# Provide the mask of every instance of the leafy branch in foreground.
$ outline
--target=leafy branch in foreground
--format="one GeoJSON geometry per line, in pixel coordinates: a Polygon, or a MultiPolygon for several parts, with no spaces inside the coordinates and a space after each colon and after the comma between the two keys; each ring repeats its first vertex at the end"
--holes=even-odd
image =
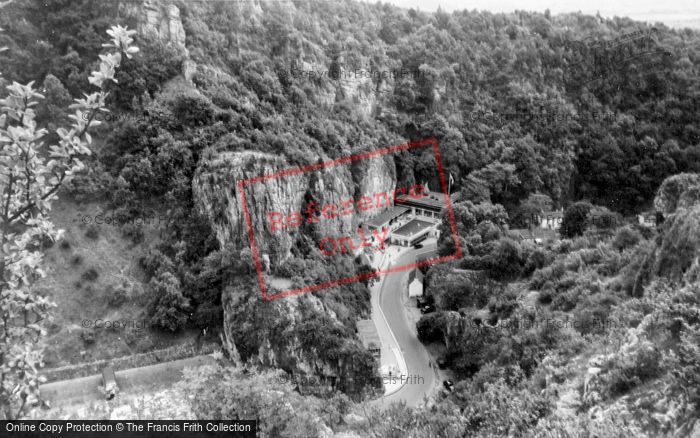
{"type": "Polygon", "coordinates": [[[102,46],[112,51],[100,57],[99,71],[92,72],[89,82],[100,89],[71,104],[71,126],[55,129],[59,142],[46,148],[42,139],[50,132],[37,126],[34,107],[43,96],[34,89],[34,82],[24,85],[14,82],[5,88],[10,92],[0,103],[0,337],[0,418],[11,419],[20,417],[26,406],[39,400],[39,384],[45,380],[38,372],[43,364],[40,338],[46,334],[41,324],[49,315],[49,308],[56,306],[48,298],[29,291],[31,284],[43,274],[41,267],[43,241],[59,239],[61,231],[54,228],[47,215],[60,187],[85,167],[79,157],[89,155],[92,139],[87,130],[102,123],[94,119],[99,111],[106,112],[104,86],[110,81],[116,82],[114,75],[124,55],[129,58],[139,49],[132,46],[134,31],[120,26],[113,26],[108,32],[111,42],[102,46]]]}

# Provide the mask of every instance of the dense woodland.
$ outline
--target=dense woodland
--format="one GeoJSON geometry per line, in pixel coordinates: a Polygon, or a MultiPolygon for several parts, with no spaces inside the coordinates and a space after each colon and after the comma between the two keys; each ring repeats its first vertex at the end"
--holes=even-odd
{"type": "MultiPolygon", "coordinates": [[[[126,221],[146,208],[160,210],[169,218],[158,244],[139,256],[149,279],[149,314],[164,331],[184,326],[217,327],[223,322],[221,294],[227,287],[251,290],[236,329],[250,341],[236,346],[245,361],[269,338],[283,343],[284,307],[260,309],[249,249],[219,246],[210,224],[193,208],[192,181],[199,162],[218,151],[260,150],[284,156],[291,165],[313,163],[322,155],[335,158],[360,150],[433,137],[439,140],[444,164],[462,198],[454,207],[464,258],[426,270],[426,287],[439,309],[417,323],[421,341],[444,343],[448,365],[459,377],[454,393],[444,393],[432,407],[413,410],[399,406],[383,412],[369,410],[360,400],[373,390],[342,381],[327,399],[297,394],[291,386],[272,398],[263,395],[274,388],[266,371],[251,376],[238,369],[207,369],[187,377],[181,384],[198,394],[196,412],[202,418],[260,418],[268,436],[292,436],[300,428],[393,436],[431,436],[441,429],[444,436],[541,436],[546,432],[567,436],[689,436],[700,414],[700,266],[697,259],[700,246],[700,34],[656,24],[650,54],[617,64],[613,72],[601,72],[598,64],[614,62],[582,54],[581,40],[611,40],[651,26],[623,18],[607,19],[579,14],[458,12],[425,13],[377,3],[333,2],[259,3],[254,10],[235,2],[179,2],[188,54],[157,39],[134,35],[140,53],[120,65],[106,103],[112,113],[132,115],[100,126],[88,168],[61,193],[67,198],[103,202],[126,221]],[[366,92],[377,101],[371,112],[362,111],[363,101],[339,98],[328,106],[321,92],[334,87],[334,76],[309,79],[291,74],[301,57],[327,69],[405,70],[420,73],[390,81],[377,78],[366,92]],[[541,246],[519,241],[510,230],[525,227],[532,216],[558,208],[566,209],[560,239],[541,246]],[[566,329],[525,323],[543,319],[614,322],[566,329]],[[665,221],[656,228],[637,227],[635,214],[660,210],[665,221]],[[182,62],[187,55],[197,64],[192,87],[183,87],[182,62]],[[294,414],[268,416],[269,410],[284,412],[289,398],[298,399],[294,414]],[[604,227],[593,225],[591,212],[609,217],[604,227]]],[[[138,26],[123,6],[134,2],[75,0],[26,0],[0,8],[1,84],[34,82],[46,98],[36,107],[38,123],[50,127],[65,123],[71,98],[80,96],[101,52],[104,33],[112,24],[138,26]]],[[[341,320],[336,326],[318,308],[300,306],[302,324],[292,334],[321,361],[354,357],[356,369],[342,368],[351,378],[372,373],[373,360],[352,339],[355,320],[369,315],[368,285],[360,283],[316,294],[341,320]]],[[[346,258],[329,265],[313,254],[311,242],[298,248],[283,272],[315,279],[336,278],[338,272],[367,269],[346,258]]],[[[396,161],[397,177],[403,187],[434,177],[431,154],[404,153],[396,161]]],[[[439,248],[442,255],[455,251],[445,217],[439,248]]],[[[122,234],[136,243],[144,238],[139,227],[125,225],[122,234]]]]}

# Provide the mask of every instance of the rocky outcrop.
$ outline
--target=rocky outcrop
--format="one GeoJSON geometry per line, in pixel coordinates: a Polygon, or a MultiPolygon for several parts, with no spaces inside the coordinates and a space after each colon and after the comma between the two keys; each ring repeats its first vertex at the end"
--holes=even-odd
{"type": "Polygon", "coordinates": [[[678,282],[685,278],[689,280],[697,277],[697,270],[692,268],[697,265],[700,254],[700,203],[690,208],[679,208],[664,222],[660,238],[656,240],[656,245],[648,254],[638,271],[634,286],[634,296],[641,296],[645,287],[656,277],[667,278],[678,282]]]}
{"type": "Polygon", "coordinates": [[[670,177],[665,180],[660,187],[654,200],[654,204],[655,210],[666,216],[673,214],[679,208],[689,208],[700,201],[700,174],[694,173],[682,173],[670,177]]]}
{"type": "MultiPolygon", "coordinates": [[[[304,211],[311,200],[316,201],[318,205],[333,204],[340,205],[342,201],[355,197],[384,191],[389,192],[394,190],[396,182],[393,160],[380,156],[352,166],[342,165],[270,179],[248,185],[245,192],[256,243],[261,253],[269,254],[273,266],[286,258],[301,232],[301,228],[276,229],[269,215],[276,213],[285,214],[304,211]]],[[[221,244],[231,243],[240,248],[249,246],[248,229],[237,185],[239,181],[281,171],[291,167],[284,159],[276,155],[255,151],[222,152],[201,164],[193,180],[193,190],[198,208],[209,217],[221,244]]],[[[353,235],[362,216],[349,215],[330,220],[321,220],[315,224],[316,230],[321,236],[353,235]]],[[[372,214],[380,212],[373,209],[372,214]]]]}
{"type": "Polygon", "coordinates": [[[156,0],[145,0],[140,4],[126,3],[120,5],[121,11],[124,15],[136,21],[136,29],[140,35],[156,38],[173,47],[183,56],[182,73],[186,80],[191,81],[192,75],[196,69],[196,64],[189,57],[189,52],[186,46],[186,33],[182,22],[180,10],[176,5],[156,0]]]}
{"type": "Polygon", "coordinates": [[[308,322],[309,310],[315,314],[324,314],[328,316],[329,325],[327,329],[340,323],[335,312],[326,306],[320,298],[312,294],[306,294],[254,305],[258,293],[255,280],[249,282],[231,285],[223,291],[222,302],[224,313],[224,325],[225,345],[233,355],[257,366],[281,369],[298,379],[300,390],[304,393],[322,394],[334,387],[350,393],[361,390],[363,384],[355,380],[358,375],[366,377],[366,371],[356,368],[352,354],[341,354],[335,358],[326,357],[325,350],[314,348],[304,344],[300,338],[303,334],[299,327],[308,322]]]}
{"type": "Polygon", "coordinates": [[[185,44],[185,31],[180,16],[180,11],[178,7],[172,4],[167,5],[151,0],[145,0],[143,6],[144,17],[140,21],[138,31],[144,34],[150,34],[166,42],[182,49],[186,51],[185,44]]]}
{"type": "Polygon", "coordinates": [[[378,84],[372,80],[369,66],[355,69],[344,65],[339,66],[337,70],[333,71],[330,66],[316,62],[301,59],[293,65],[293,69],[290,73],[306,80],[313,80],[318,85],[315,89],[315,96],[318,104],[331,106],[339,102],[350,102],[361,113],[366,116],[373,114],[378,106],[383,95],[392,91],[392,84],[386,80],[378,84]],[[323,78],[318,81],[308,78],[323,78]]]}
{"type": "Polygon", "coordinates": [[[654,201],[654,206],[657,212],[663,215],[664,221],[660,227],[660,235],[652,245],[638,271],[633,288],[633,295],[638,296],[643,295],[645,287],[656,277],[666,278],[676,281],[686,279],[690,280],[698,278],[698,260],[700,256],[700,174],[690,173],[684,173],[669,177],[661,184],[654,201]]]}

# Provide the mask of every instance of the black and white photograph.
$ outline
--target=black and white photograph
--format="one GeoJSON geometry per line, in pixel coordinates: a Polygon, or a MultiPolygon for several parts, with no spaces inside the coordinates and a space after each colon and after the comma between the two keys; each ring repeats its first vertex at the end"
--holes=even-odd
{"type": "Polygon", "coordinates": [[[511,0],[0,0],[0,436],[8,438],[252,437],[269,438],[700,438],[700,3],[693,1],[511,0]]]}

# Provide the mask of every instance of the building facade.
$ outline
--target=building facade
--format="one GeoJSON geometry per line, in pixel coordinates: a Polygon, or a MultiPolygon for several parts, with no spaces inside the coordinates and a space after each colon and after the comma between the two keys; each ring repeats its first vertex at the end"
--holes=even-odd
{"type": "Polygon", "coordinates": [[[363,227],[370,232],[374,230],[383,233],[389,232],[387,241],[392,244],[402,246],[409,246],[417,244],[430,237],[439,237],[438,226],[441,220],[442,211],[445,207],[445,193],[427,191],[424,196],[418,199],[411,196],[398,197],[394,206],[376,216],[365,221],[363,227]]]}

